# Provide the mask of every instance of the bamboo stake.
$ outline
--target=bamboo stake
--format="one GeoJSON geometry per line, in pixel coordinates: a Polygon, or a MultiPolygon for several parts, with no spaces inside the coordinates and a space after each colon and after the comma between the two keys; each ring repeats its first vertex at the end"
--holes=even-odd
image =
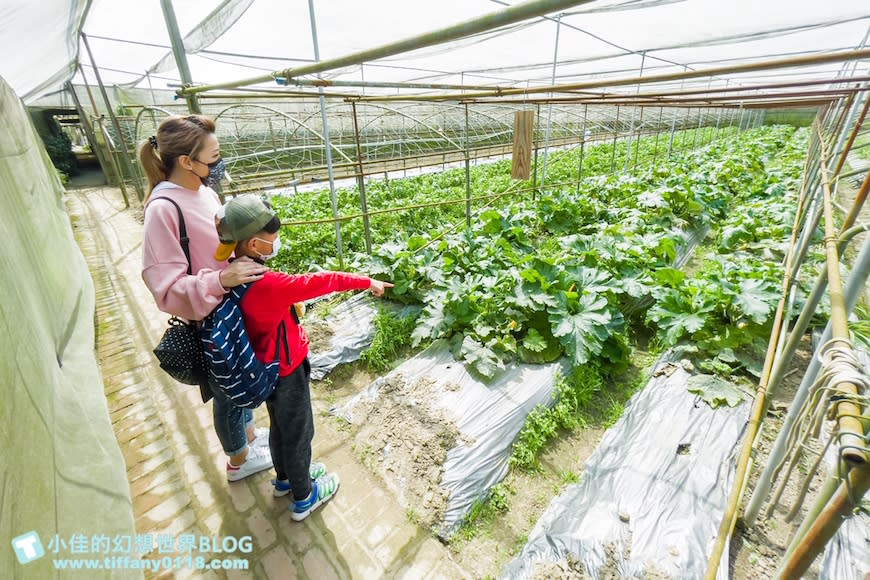
{"type": "MultiPolygon", "coordinates": [[[[837,237],[834,229],[833,212],[827,166],[827,155],[823,144],[820,157],[824,198],[825,230],[825,244],[827,263],[829,293],[831,306],[830,318],[833,338],[848,341],[849,335],[845,302],[839,268],[839,258],[837,250],[837,237]]],[[[843,460],[851,465],[866,464],[867,458],[862,450],[864,443],[862,423],[857,419],[861,414],[860,408],[849,400],[842,400],[837,406],[837,422],[841,435],[840,446],[845,449],[842,453],[843,460]]],[[[840,390],[852,395],[857,395],[859,387],[849,382],[842,382],[838,384],[840,390]]]]}
{"type": "Polygon", "coordinates": [[[837,165],[832,174],[834,177],[838,176],[846,159],[848,152],[850,151],[858,132],[864,121],[866,115],[870,106],[870,95],[865,95],[865,102],[860,114],[854,125],[849,137],[843,149],[839,159],[837,165]]]}
{"type": "Polygon", "coordinates": [[[834,495],[807,531],[806,535],[793,551],[781,564],[777,572],[776,578],[789,579],[802,577],[812,563],[839,528],[845,518],[849,516],[870,488],[870,467],[863,465],[854,468],[838,486],[834,495]]]}
{"type": "MultiPolygon", "coordinates": [[[[689,70],[673,73],[611,79],[599,79],[577,83],[529,88],[519,88],[497,91],[457,94],[427,95],[427,100],[437,100],[466,99],[515,95],[527,95],[551,92],[567,92],[609,87],[665,82],[773,69],[790,68],[864,59],[870,57],[870,49],[863,49],[839,51],[760,61],[735,65],[689,70]]],[[[393,97],[368,97],[364,100],[393,100],[393,97]]],[[[215,84],[215,88],[223,88],[215,84]]]]}
{"type": "MultiPolygon", "coordinates": [[[[736,522],[736,515],[743,492],[742,482],[748,478],[752,450],[756,437],[760,431],[761,418],[766,406],[766,390],[772,367],[786,298],[791,280],[789,275],[791,262],[795,254],[800,219],[800,208],[804,201],[806,192],[802,187],[798,200],[798,209],[793,226],[782,284],[782,294],[777,307],[764,364],[737,463],[735,478],[722,518],[710,558],[704,576],[705,580],[715,580],[726,541],[730,537],[736,522]]],[[[804,177],[809,163],[810,151],[808,151],[804,167],[804,177]]]]}

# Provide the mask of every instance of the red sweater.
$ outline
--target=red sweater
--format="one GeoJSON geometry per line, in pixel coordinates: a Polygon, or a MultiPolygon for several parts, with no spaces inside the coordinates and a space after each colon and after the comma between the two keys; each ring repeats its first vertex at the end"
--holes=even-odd
{"type": "Polygon", "coordinates": [[[297,324],[289,311],[293,304],[334,292],[369,288],[371,281],[365,276],[339,272],[323,272],[300,275],[292,275],[270,271],[260,280],[251,285],[243,297],[240,305],[246,330],[257,358],[265,364],[273,361],[278,327],[283,320],[286,328],[290,357],[289,363],[282,346],[279,350],[280,365],[279,376],[289,375],[307,357],[309,341],[301,325],[297,324]]]}

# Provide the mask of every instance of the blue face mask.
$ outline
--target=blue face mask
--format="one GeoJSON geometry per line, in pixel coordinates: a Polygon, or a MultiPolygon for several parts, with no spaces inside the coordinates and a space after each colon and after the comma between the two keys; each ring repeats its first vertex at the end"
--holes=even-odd
{"type": "Polygon", "coordinates": [[[217,185],[224,176],[226,169],[226,164],[222,158],[218,158],[217,160],[211,163],[207,164],[209,171],[208,176],[201,178],[203,185],[213,188],[217,185]]]}

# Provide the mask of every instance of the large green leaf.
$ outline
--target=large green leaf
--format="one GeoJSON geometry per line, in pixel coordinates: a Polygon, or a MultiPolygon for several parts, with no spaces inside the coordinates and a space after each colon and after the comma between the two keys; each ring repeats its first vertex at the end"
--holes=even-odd
{"type": "Polygon", "coordinates": [[[489,348],[480,343],[469,336],[465,336],[461,345],[460,355],[462,360],[483,376],[491,379],[497,371],[504,368],[503,364],[496,354],[489,348]]]}
{"type": "Polygon", "coordinates": [[[722,405],[733,407],[737,405],[743,398],[742,392],[734,385],[713,375],[700,374],[689,377],[687,387],[689,392],[697,394],[714,409],[722,405]]]}
{"type": "Polygon", "coordinates": [[[607,305],[607,301],[604,297],[588,294],[580,297],[578,304],[578,312],[571,314],[561,310],[551,311],[552,334],[557,337],[565,348],[566,352],[575,364],[584,364],[594,355],[600,353],[604,342],[610,334],[608,324],[611,320],[611,313],[607,305]]]}
{"type": "Polygon", "coordinates": [[[740,291],[734,298],[734,305],[738,307],[742,313],[753,321],[759,324],[764,324],[768,316],[779,299],[779,294],[768,289],[768,283],[760,279],[743,279],[739,285],[740,291]]]}

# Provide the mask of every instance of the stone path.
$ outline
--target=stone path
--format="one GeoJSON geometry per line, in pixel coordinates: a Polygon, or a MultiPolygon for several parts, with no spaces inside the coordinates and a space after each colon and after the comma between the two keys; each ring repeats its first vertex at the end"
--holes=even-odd
{"type": "MultiPolygon", "coordinates": [[[[307,578],[319,580],[334,578],[468,578],[443,546],[427,532],[409,521],[401,506],[381,488],[376,478],[353,458],[346,435],[325,412],[327,404],[314,394],[316,430],[313,455],[342,476],[342,486],[335,499],[301,523],[292,522],[287,511],[288,498],[272,498],[270,480],[275,474],[270,470],[229,485],[224,472],[225,457],[212,427],[211,406],[202,404],[196,387],[177,384],[159,369],[151,352],[164,330],[168,316],[158,311],[141,279],[141,209],[125,209],[120,192],[110,186],[72,190],[66,197],[73,228],[95,282],[97,346],[111,418],[127,466],[137,535],[151,536],[155,545],[171,536],[176,546],[180,537],[194,535],[198,547],[203,538],[250,537],[250,552],[192,553],[192,557],[247,559],[249,570],[192,570],[184,566],[156,573],[145,572],[145,578],[307,578]]],[[[268,415],[263,407],[255,412],[259,426],[268,426],[268,415]]],[[[154,556],[183,556],[174,552],[154,556]]]]}

